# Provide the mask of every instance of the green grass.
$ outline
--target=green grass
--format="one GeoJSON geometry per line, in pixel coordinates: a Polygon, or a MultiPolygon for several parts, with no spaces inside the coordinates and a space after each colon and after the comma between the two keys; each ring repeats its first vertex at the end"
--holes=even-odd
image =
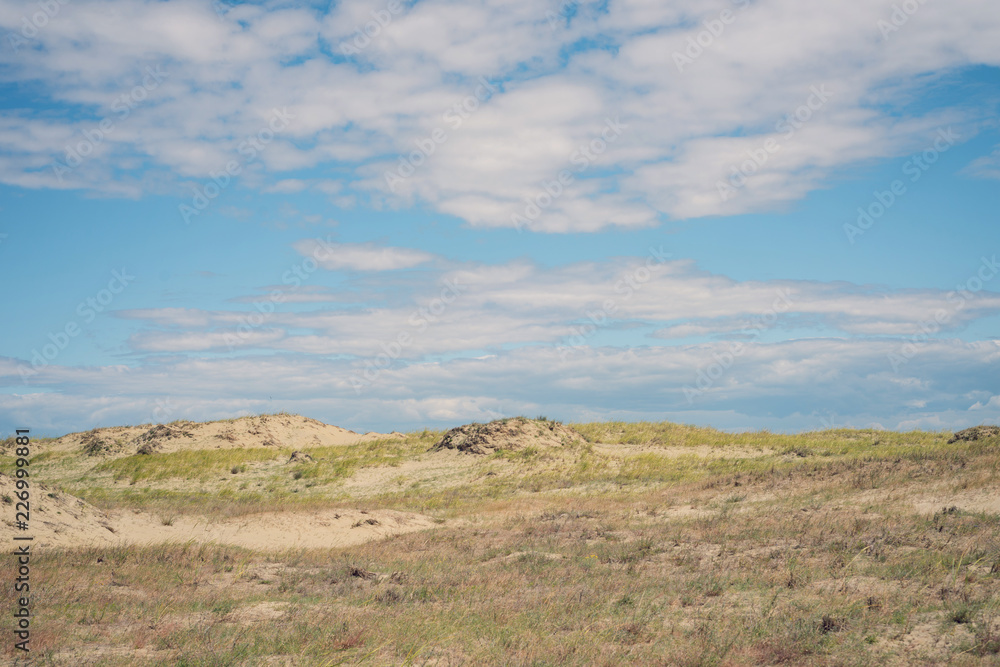
{"type": "Polygon", "coordinates": [[[397,466],[409,458],[425,453],[439,436],[439,432],[428,431],[409,436],[404,440],[393,439],[375,440],[352,445],[314,448],[307,450],[314,462],[288,464],[292,450],[288,448],[213,449],[134,455],[104,461],[82,469],[78,465],[66,470],[55,464],[44,469],[44,476],[59,487],[104,509],[130,508],[169,514],[204,514],[221,517],[237,516],[262,511],[316,507],[343,496],[338,485],[361,468],[377,466],[397,466]]]}
{"type": "MultiPolygon", "coordinates": [[[[291,448],[233,448],[227,449],[181,451],[168,453],[138,454],[106,461],[92,468],[93,473],[110,473],[115,481],[129,480],[130,485],[142,481],[154,481],[171,479],[206,480],[227,473],[232,474],[233,468],[244,471],[256,464],[285,464],[293,452],[291,448]]],[[[316,463],[296,464],[289,470],[302,472],[301,477],[320,480],[327,483],[348,477],[358,468],[380,465],[399,465],[406,457],[426,449],[423,437],[405,441],[391,440],[377,440],[351,445],[314,448],[307,450],[316,463]]]]}
{"type": "Polygon", "coordinates": [[[651,445],[728,447],[732,446],[776,449],[783,453],[801,448],[806,451],[817,447],[833,455],[875,447],[891,445],[924,446],[944,444],[951,434],[914,431],[902,433],[889,431],[836,429],[798,434],[777,434],[767,431],[728,433],[712,429],[665,422],[600,422],[569,425],[591,442],[636,445],[651,445]]]}
{"type": "Polygon", "coordinates": [[[156,453],[145,455],[133,455],[103,462],[93,468],[93,473],[110,473],[115,481],[128,480],[130,484],[148,480],[162,480],[174,478],[203,480],[229,470],[234,466],[245,466],[255,463],[287,460],[292,450],[258,449],[231,449],[183,451],[168,453],[156,453]]]}

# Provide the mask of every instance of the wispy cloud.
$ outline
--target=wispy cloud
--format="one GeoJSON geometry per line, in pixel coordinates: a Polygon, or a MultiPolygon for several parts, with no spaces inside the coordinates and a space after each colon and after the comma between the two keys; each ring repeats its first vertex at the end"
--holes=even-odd
{"type": "MultiPolygon", "coordinates": [[[[759,327],[761,314],[772,310],[776,298],[784,301],[779,321],[766,323],[773,337],[791,338],[796,327],[846,335],[905,337],[924,332],[931,321],[937,336],[961,330],[971,322],[1000,313],[1000,292],[979,287],[974,295],[953,290],[914,290],[809,281],[739,281],[696,269],[689,261],[663,261],[636,290],[627,280],[643,264],[638,257],[546,268],[530,263],[481,264],[424,272],[395,287],[390,294],[379,291],[378,278],[370,271],[407,268],[432,260],[432,256],[392,248],[351,244],[335,246],[325,267],[332,270],[352,269],[363,272],[353,278],[360,300],[352,303],[344,292],[335,308],[283,310],[269,315],[268,324],[296,334],[257,336],[240,346],[320,354],[377,355],[379,341],[393,340],[398,332],[406,330],[446,282],[460,286],[461,297],[436,314],[399,356],[408,360],[431,354],[472,355],[513,344],[559,345],[570,339],[588,312],[602,310],[605,329],[619,331],[616,344],[641,345],[662,344],[663,340],[687,338],[704,340],[716,336],[743,336],[759,327]]],[[[157,334],[139,333],[130,340],[138,351],[211,350],[222,344],[212,330],[240,323],[252,310],[201,311],[193,309],[130,310],[119,314],[157,328],[157,334]]],[[[312,257],[313,247],[300,249],[312,257]]]]}
{"type": "MultiPolygon", "coordinates": [[[[518,413],[544,407],[566,419],[672,419],[685,422],[709,420],[721,427],[822,428],[821,418],[838,413],[842,425],[868,426],[877,419],[887,428],[954,428],[964,424],[1000,418],[995,398],[1000,389],[969,391],[964,388],[971,379],[984,386],[1000,374],[1000,344],[934,341],[901,376],[885,367],[885,356],[894,348],[891,341],[813,339],[774,344],[751,344],[723,384],[703,394],[692,407],[684,398],[684,385],[690,381],[691,370],[709,361],[725,344],[624,350],[582,347],[563,359],[548,347],[526,347],[479,357],[417,363],[385,372],[379,379],[378,391],[356,395],[348,381],[355,362],[300,355],[254,356],[234,359],[170,358],[138,369],[48,367],[21,393],[0,395],[0,418],[14,422],[29,416],[56,415],[52,428],[77,428],[139,419],[153,411],[156,400],[166,396],[193,419],[286,406],[358,429],[385,423],[385,410],[391,411],[398,428],[453,424],[489,415],[518,413]],[[72,392],[48,393],[45,388],[73,386],[72,392]]],[[[0,359],[0,381],[17,381],[16,360],[0,359]]]]}
{"type": "Polygon", "coordinates": [[[354,244],[346,243],[322,242],[310,239],[295,244],[294,248],[304,256],[315,258],[319,265],[328,270],[385,271],[410,268],[433,261],[436,256],[425,252],[406,248],[382,246],[372,243],[354,244]]]}

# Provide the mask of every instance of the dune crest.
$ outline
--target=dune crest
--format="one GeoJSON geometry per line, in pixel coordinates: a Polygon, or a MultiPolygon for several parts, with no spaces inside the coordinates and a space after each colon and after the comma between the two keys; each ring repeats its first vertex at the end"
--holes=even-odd
{"type": "Polygon", "coordinates": [[[223,449],[265,447],[304,449],[342,445],[388,438],[404,438],[400,433],[383,434],[374,432],[362,434],[303,416],[281,413],[282,414],[252,416],[201,423],[183,420],[164,424],[152,424],[98,428],[61,437],[46,445],[46,450],[80,452],[93,456],[113,458],[137,454],[166,453],[188,450],[223,449]]]}

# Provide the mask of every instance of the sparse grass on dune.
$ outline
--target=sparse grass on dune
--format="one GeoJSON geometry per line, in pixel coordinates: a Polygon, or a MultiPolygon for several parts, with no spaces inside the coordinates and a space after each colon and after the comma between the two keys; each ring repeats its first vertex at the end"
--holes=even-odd
{"type": "MultiPolygon", "coordinates": [[[[235,448],[180,451],[169,453],[138,454],[101,463],[93,468],[94,473],[110,472],[116,482],[126,478],[131,483],[148,480],[161,480],[173,478],[202,480],[257,463],[287,462],[294,449],[288,448],[235,448]]],[[[420,439],[402,441],[391,439],[361,442],[357,444],[311,448],[307,451],[317,464],[308,467],[308,477],[330,481],[348,476],[360,467],[396,464],[426,447],[420,439]]]]}
{"type": "MultiPolygon", "coordinates": [[[[595,451],[590,445],[573,446],[557,452],[527,448],[514,452],[501,452],[469,464],[481,471],[470,482],[439,490],[417,482],[400,488],[387,488],[365,496],[365,503],[374,507],[457,513],[474,510],[477,503],[513,493],[573,492],[604,494],[640,493],[650,486],[667,486],[724,479],[808,479],[817,484],[823,479],[865,490],[923,475],[940,475],[960,466],[979,475],[965,475],[966,489],[991,484],[1000,468],[1000,455],[990,441],[948,443],[946,433],[835,430],[787,436],[765,433],[737,434],[666,424],[608,424],[574,425],[588,439],[616,445],[615,437],[649,447],[633,454],[626,448],[617,456],[595,451]],[[720,451],[717,458],[658,453],[655,447],[699,447],[708,445],[720,451]],[[744,456],[747,449],[763,450],[756,456],[744,456]],[[494,467],[494,461],[512,464],[513,468],[494,467]],[[503,473],[484,478],[490,470],[499,470],[503,473]]],[[[291,509],[314,506],[324,501],[347,501],[338,484],[364,467],[399,465],[424,454],[442,433],[425,431],[408,434],[405,440],[381,440],[351,445],[310,449],[315,463],[286,464],[292,450],[264,448],[188,451],[165,454],[137,455],[103,462],[75,478],[60,478],[59,483],[68,491],[106,508],[131,507],[185,513],[221,512],[226,516],[251,512],[254,508],[291,509]],[[161,488],[156,485],[174,480],[197,481],[193,488],[161,488]],[[119,481],[131,488],[101,482],[107,480],[119,481]]]]}
{"type": "Polygon", "coordinates": [[[589,442],[632,445],[665,445],[687,447],[705,446],[716,447],[756,447],[767,449],[789,450],[800,447],[832,447],[838,449],[867,444],[902,444],[921,445],[944,444],[950,434],[917,431],[896,432],[867,429],[835,429],[797,434],[778,434],[767,431],[728,433],[710,428],[685,425],[668,422],[611,422],[569,424],[589,442]]]}
{"type": "Polygon", "coordinates": [[[292,450],[255,448],[249,449],[199,450],[133,455],[100,463],[92,469],[94,474],[110,473],[115,482],[126,480],[131,484],[147,480],[156,481],[174,478],[204,480],[230,471],[233,466],[244,467],[251,464],[263,462],[287,461],[292,450]]]}
{"type": "Polygon", "coordinates": [[[267,512],[282,511],[307,511],[331,507],[331,501],[325,498],[302,496],[288,492],[223,489],[216,491],[176,491],[146,488],[117,488],[113,489],[87,488],[76,489],[71,487],[65,490],[75,496],[83,498],[100,509],[108,510],[123,509],[143,511],[165,517],[174,517],[194,514],[203,516],[210,520],[215,521],[267,512]]]}
{"type": "Polygon", "coordinates": [[[307,451],[313,461],[306,463],[288,463],[292,448],[262,448],[197,450],[129,456],[100,463],[80,476],[60,479],[60,486],[68,492],[83,498],[103,509],[127,508],[181,514],[195,513],[224,518],[258,512],[291,509],[301,510],[330,505],[329,499],[342,495],[326,486],[347,479],[360,468],[398,465],[408,458],[426,451],[439,432],[424,432],[402,439],[373,440],[351,445],[312,448],[307,451]],[[196,483],[183,488],[173,488],[177,481],[196,483]]]}
{"type": "MultiPolygon", "coordinates": [[[[963,510],[948,502],[924,515],[914,511],[914,494],[1000,493],[1000,438],[947,444],[947,434],[844,429],[794,435],[728,433],[671,424],[574,424],[587,441],[560,449],[529,448],[479,457],[453,454],[449,461],[466,472],[449,486],[424,477],[347,494],[341,482],[370,468],[426,460],[440,432],[411,433],[405,438],[308,451],[316,463],[286,463],[291,450],[209,450],[98,461],[59,457],[39,461],[39,473],[104,508],[139,508],[172,514],[201,512],[210,520],[267,511],[352,506],[415,510],[448,519],[439,528],[348,548],[262,553],[218,545],[164,545],[41,552],[32,563],[42,595],[35,622],[38,664],[157,665],[301,664],[306,665],[720,665],[1000,665],[1000,513],[963,510]],[[173,488],[187,474],[199,481],[191,487],[173,488]]],[[[5,598],[0,614],[11,614],[5,598]]]]}

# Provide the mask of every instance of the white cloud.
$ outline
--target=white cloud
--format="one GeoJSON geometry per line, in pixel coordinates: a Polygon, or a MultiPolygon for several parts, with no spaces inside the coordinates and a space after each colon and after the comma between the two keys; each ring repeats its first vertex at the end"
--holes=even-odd
{"type": "MultiPolygon", "coordinates": [[[[437,266],[433,255],[414,250],[362,244],[335,244],[325,247],[310,239],[295,246],[302,255],[318,258],[326,270],[355,270],[350,291],[281,290],[282,298],[264,321],[251,328],[267,327],[294,333],[243,338],[240,346],[315,354],[341,354],[372,358],[403,333],[412,339],[397,357],[407,360],[438,354],[465,355],[517,345],[593,345],[613,334],[616,345],[649,345],[691,336],[706,340],[720,336],[756,339],[765,331],[770,339],[788,339],[797,327],[839,335],[877,336],[902,341],[916,337],[944,337],[1000,310],[1000,293],[983,290],[963,296],[943,290],[899,290],[810,281],[740,281],[699,270],[689,261],[656,260],[657,249],[646,259],[631,257],[545,268],[522,260],[498,265],[469,264],[447,267],[437,266]],[[379,272],[429,265],[403,277],[379,272]],[[323,302],[334,305],[306,310],[307,304],[323,302]]],[[[260,317],[253,306],[242,310],[153,309],[121,311],[119,316],[145,322],[150,331],[136,333],[130,343],[141,351],[213,350],[224,344],[222,338],[260,317]]],[[[230,301],[251,304],[268,299],[250,294],[230,301]]]]}
{"type": "MultiPolygon", "coordinates": [[[[934,76],[957,67],[1000,64],[994,44],[1000,17],[987,0],[929,3],[886,40],[876,25],[892,8],[857,0],[822,7],[781,0],[744,3],[687,1],[663,6],[636,0],[580,4],[568,25],[549,23],[546,4],[492,0],[474,5],[441,0],[421,1],[395,16],[352,61],[337,62],[324,55],[385,7],[382,3],[348,0],[329,11],[237,5],[216,13],[207,1],[127,2],[68,3],[24,48],[1,55],[8,80],[37,82],[54,103],[45,117],[9,109],[0,120],[0,182],[31,188],[81,188],[122,197],[152,192],[187,195],[187,178],[197,182],[239,156],[238,144],[261,130],[273,108],[287,108],[295,119],[242,171],[240,184],[289,194],[319,180],[286,173],[291,170],[323,169],[322,189],[347,206],[360,199],[393,205],[422,202],[479,226],[512,226],[511,215],[544,192],[544,184],[572,165],[574,152],[598,137],[605,119],[619,117],[628,130],[543,210],[531,229],[558,232],[649,226],[664,217],[685,218],[771,209],[804,196],[845,166],[906,154],[942,122],[974,130],[971,120],[944,109],[913,117],[892,106],[934,76]],[[833,96],[732,199],[721,201],[714,185],[741,156],[775,135],[775,124],[802,106],[813,86],[827,85],[833,96]],[[82,164],[59,180],[49,167],[109,114],[117,125],[82,164]],[[395,193],[389,191],[382,173],[393,168],[437,127],[448,136],[395,193]],[[673,58],[727,7],[737,18],[681,73],[673,58]],[[150,66],[160,66],[168,77],[122,119],[111,112],[112,101],[134,89],[150,66]],[[496,82],[497,91],[455,128],[443,115],[475,91],[480,77],[496,82]],[[328,167],[346,168],[338,186],[330,183],[328,167]],[[609,48],[579,47],[588,40],[609,48]]],[[[0,4],[0,27],[19,31],[23,5],[0,4]]],[[[972,173],[992,175],[991,157],[973,164],[972,173]]]]}
{"type": "Polygon", "coordinates": [[[301,179],[284,179],[264,189],[262,192],[278,194],[287,194],[300,192],[306,189],[309,184],[305,181],[301,179]]]}
{"type": "Polygon", "coordinates": [[[996,179],[1000,179],[1000,147],[996,147],[990,155],[984,156],[976,159],[969,164],[964,171],[968,174],[979,178],[996,179]]]}
{"type": "Polygon", "coordinates": [[[128,319],[141,319],[152,325],[173,328],[200,328],[208,326],[213,320],[211,313],[193,308],[153,308],[151,309],[128,309],[116,311],[116,315],[128,319]]]}
{"type": "Polygon", "coordinates": [[[966,394],[992,385],[1000,370],[1000,349],[951,340],[931,341],[899,374],[891,371],[885,357],[899,345],[894,341],[852,340],[805,340],[776,344],[751,344],[717,384],[689,404],[683,390],[696,381],[696,373],[728,347],[728,343],[675,347],[642,347],[629,350],[582,347],[563,357],[552,347],[524,347],[480,357],[411,363],[382,372],[373,384],[357,394],[349,381],[361,362],[301,355],[280,355],[209,359],[170,356],[140,367],[85,368],[48,366],[26,385],[19,380],[16,360],[0,358],[0,382],[18,389],[0,396],[0,424],[31,423],[54,432],[85,429],[93,426],[182,418],[220,418],[240,413],[286,409],[357,429],[451,426],[477,419],[539,411],[564,419],[669,419],[686,423],[710,423],[727,428],[817,429],[829,424],[863,426],[879,421],[890,428],[959,428],[975,423],[1000,420],[1000,405],[991,402],[970,416],[966,394]],[[173,406],[170,413],[154,411],[165,403],[173,406]]]}
{"type": "Polygon", "coordinates": [[[234,329],[229,331],[189,332],[184,333],[147,331],[136,334],[130,338],[129,343],[132,348],[146,352],[184,352],[214,350],[232,350],[265,346],[281,339],[285,336],[285,331],[269,329],[254,329],[248,326],[244,329],[234,329]]]}
{"type": "Polygon", "coordinates": [[[436,256],[422,251],[406,248],[382,246],[372,243],[351,244],[347,243],[323,243],[309,238],[295,244],[294,248],[304,256],[314,258],[323,268],[331,270],[382,271],[412,268],[433,261],[436,256]]]}
{"type": "Polygon", "coordinates": [[[969,411],[990,410],[996,412],[1000,411],[1000,395],[995,395],[990,398],[985,403],[978,401],[973,405],[969,407],[969,411]]]}

